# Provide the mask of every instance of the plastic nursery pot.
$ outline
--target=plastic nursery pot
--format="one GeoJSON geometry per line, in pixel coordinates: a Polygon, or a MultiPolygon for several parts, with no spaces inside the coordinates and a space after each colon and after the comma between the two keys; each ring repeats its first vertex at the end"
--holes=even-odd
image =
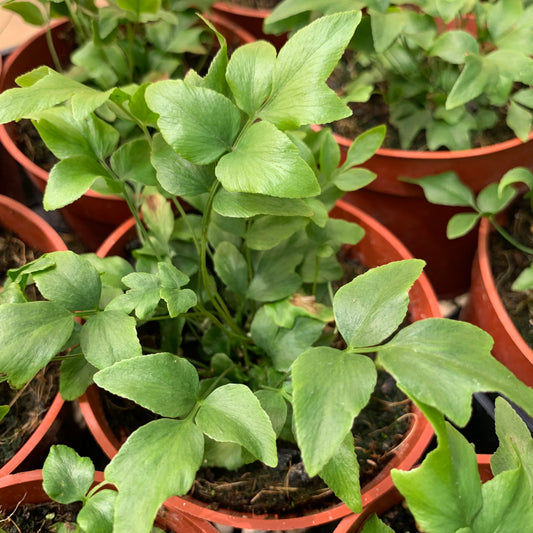
{"type": "MultiPolygon", "coordinates": [[[[359,514],[349,516],[340,521],[333,533],[359,533],[364,523],[373,513],[380,514],[386,511],[403,500],[401,495],[395,488],[382,500],[375,505],[369,507],[359,514]]],[[[493,477],[490,465],[491,454],[477,454],[477,459],[479,474],[483,483],[489,480],[493,477]]]]}
{"type": "Polygon", "coordinates": [[[263,25],[264,21],[271,13],[270,9],[248,7],[239,5],[229,0],[227,1],[216,1],[211,7],[211,11],[216,14],[219,14],[232,21],[248,31],[257,39],[265,40],[273,44],[279,50],[287,40],[287,34],[277,36],[263,33],[263,25]]]}
{"type": "MultiPolygon", "coordinates": [[[[46,503],[51,501],[42,486],[42,470],[33,470],[10,475],[0,479],[0,510],[8,513],[18,506],[25,504],[39,504],[46,503]]],[[[170,514],[162,508],[154,524],[168,533],[217,533],[216,529],[207,522],[191,517],[180,514],[170,514]]],[[[99,483],[105,480],[103,472],[95,472],[95,482],[99,483]]]]}
{"type": "Polygon", "coordinates": [[[489,238],[492,228],[487,219],[483,218],[478,231],[478,246],[472,269],[472,281],[468,300],[460,315],[461,319],[474,324],[488,332],[494,338],[493,356],[513,372],[520,379],[529,386],[533,386],[533,351],[523,339],[508,314],[499,296],[494,280],[490,263],[489,238]]]}
{"type": "MultiPolygon", "coordinates": [[[[374,217],[392,231],[405,244],[415,257],[427,260],[426,272],[440,298],[450,298],[467,292],[470,284],[470,274],[476,247],[476,238],[473,232],[459,239],[449,240],[446,236],[446,225],[451,216],[462,210],[454,207],[440,206],[427,202],[420,186],[398,181],[399,177],[419,178],[453,170],[475,193],[491,182],[498,181],[506,171],[515,166],[533,167],[533,134],[525,144],[517,138],[490,146],[468,150],[428,152],[381,148],[363,166],[376,173],[377,177],[370,185],[361,190],[347,193],[345,200],[356,205],[374,217]]],[[[351,142],[348,138],[335,135],[344,155],[351,142]]]]}
{"type": "MultiPolygon", "coordinates": [[[[19,238],[29,246],[44,252],[67,250],[67,247],[61,238],[53,228],[38,215],[22,204],[10,198],[0,195],[0,226],[17,234],[19,238]]],[[[53,436],[59,430],[59,421],[58,417],[64,403],[59,393],[58,393],[38,426],[26,441],[13,456],[0,469],[0,477],[11,473],[20,466],[22,462],[41,449],[46,447],[44,443],[53,440],[53,436]]]]}
{"type": "MultiPolygon", "coordinates": [[[[125,201],[117,196],[105,195],[89,190],[78,200],[60,210],[67,223],[89,251],[94,251],[111,232],[121,223],[130,217],[131,213],[125,201]]],[[[41,65],[54,66],[46,41],[46,29],[43,29],[15,50],[6,61],[0,83],[0,91],[17,86],[15,82],[17,77],[41,65]]],[[[0,125],[0,142],[8,153],[24,170],[27,175],[40,191],[44,193],[49,173],[29,159],[21,150],[17,144],[17,127],[15,123],[0,125]]],[[[65,66],[69,64],[69,59],[74,46],[73,39],[69,38],[70,22],[62,20],[52,24],[52,34],[60,62],[65,66]]],[[[211,14],[207,16],[226,38],[229,44],[235,46],[255,40],[250,34],[232,22],[217,14],[211,14]]]]}
{"type": "MultiPolygon", "coordinates": [[[[352,513],[345,504],[338,504],[323,511],[307,515],[286,517],[276,516],[261,516],[241,513],[229,510],[213,510],[203,503],[188,497],[172,497],[165,502],[165,507],[171,510],[188,514],[216,523],[245,529],[278,530],[302,528],[315,526],[337,520],[352,513]]],[[[339,200],[332,212],[332,216],[356,222],[364,228],[366,233],[364,239],[357,245],[349,252],[367,266],[373,267],[393,261],[412,257],[403,244],[380,224],[357,208],[339,200]]],[[[413,406],[412,411],[414,421],[407,436],[395,450],[394,456],[376,478],[362,488],[362,500],[365,507],[383,498],[394,488],[390,472],[392,468],[408,470],[420,459],[433,435],[433,429],[417,408],[413,406]]],[[[80,407],[89,429],[105,454],[110,458],[116,454],[120,446],[118,439],[113,433],[105,416],[98,389],[93,385],[79,401],[80,407]]],[[[441,316],[438,302],[427,277],[423,274],[414,285],[410,294],[411,303],[409,308],[412,320],[441,316]]],[[[131,220],[121,225],[102,245],[98,251],[99,255],[123,254],[124,246],[134,234],[135,222],[131,220]]]]}

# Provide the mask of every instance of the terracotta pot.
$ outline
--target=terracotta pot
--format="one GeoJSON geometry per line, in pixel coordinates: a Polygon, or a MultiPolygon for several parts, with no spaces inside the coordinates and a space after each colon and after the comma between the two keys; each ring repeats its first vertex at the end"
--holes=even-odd
{"type": "Polygon", "coordinates": [[[279,50],[287,40],[287,34],[277,36],[263,33],[263,25],[265,18],[271,14],[271,9],[264,9],[241,6],[230,1],[215,1],[210,10],[215,14],[219,14],[232,21],[248,31],[257,39],[265,40],[273,44],[279,50]]]}
{"type": "Polygon", "coordinates": [[[523,339],[510,318],[499,296],[492,274],[489,251],[489,238],[492,228],[488,220],[484,218],[480,224],[478,235],[478,246],[472,270],[472,281],[468,300],[460,315],[461,320],[473,323],[488,332],[494,338],[493,356],[508,368],[520,379],[529,386],[533,386],[533,352],[523,339]]]}
{"type": "MultiPolygon", "coordinates": [[[[3,511],[10,511],[21,504],[33,504],[48,503],[50,499],[42,487],[42,470],[32,470],[34,471],[23,472],[4,477],[0,479],[0,506],[3,511]]],[[[162,509],[158,515],[155,524],[160,528],[177,533],[217,533],[217,530],[209,524],[196,518],[174,513],[170,514],[166,510],[162,509]]],[[[103,472],[95,472],[95,481],[99,483],[105,480],[103,472]]]]}
{"type": "MultiPolygon", "coordinates": [[[[364,512],[357,515],[353,515],[345,518],[338,524],[333,533],[359,533],[366,520],[374,513],[381,514],[402,501],[402,496],[395,488],[381,501],[377,505],[368,507],[364,512]]],[[[490,465],[491,454],[477,454],[478,469],[483,483],[489,480],[493,477],[490,465]]]]}
{"type": "MultiPolygon", "coordinates": [[[[35,213],[25,206],[10,198],[0,195],[0,226],[15,232],[18,236],[22,240],[28,245],[44,252],[67,250],[65,243],[50,225],[35,213]]],[[[0,468],[0,477],[11,473],[20,466],[23,461],[29,460],[30,456],[37,454],[44,447],[44,443],[52,441],[59,428],[59,415],[64,403],[59,393],[58,393],[39,425],[14,456],[0,468]]]]}
{"type": "MultiPolygon", "coordinates": [[[[363,165],[377,174],[376,180],[363,190],[347,193],[345,200],[356,205],[377,219],[393,232],[405,244],[415,257],[424,259],[427,263],[426,272],[440,298],[449,298],[467,292],[470,284],[470,273],[476,246],[476,239],[473,232],[459,239],[449,240],[446,236],[446,225],[451,216],[462,209],[431,204],[425,200],[421,187],[399,181],[399,177],[418,178],[453,170],[476,193],[489,183],[499,180],[506,171],[515,166],[523,166],[533,169],[533,134],[525,144],[517,138],[491,146],[469,150],[453,151],[423,152],[393,149],[379,149],[375,155],[363,165]]],[[[348,138],[335,136],[344,154],[351,142],[348,138]]]]}
{"type": "MultiPolygon", "coordinates": [[[[207,505],[187,497],[183,498],[173,497],[166,501],[165,506],[212,522],[242,528],[266,530],[303,528],[321,524],[339,519],[351,513],[346,505],[339,504],[324,511],[305,516],[299,516],[286,518],[274,516],[264,517],[223,510],[213,511],[207,505]]],[[[411,257],[407,249],[387,230],[380,224],[357,208],[340,201],[332,211],[332,216],[356,222],[365,229],[366,235],[362,242],[353,248],[353,254],[366,266],[378,266],[392,261],[411,257]]],[[[420,459],[433,435],[433,429],[417,408],[413,407],[414,421],[408,435],[395,451],[395,456],[375,479],[364,487],[362,491],[363,504],[365,507],[380,499],[394,488],[389,472],[391,468],[409,469],[420,459]]],[[[111,458],[116,454],[121,444],[111,430],[105,416],[98,389],[93,385],[79,401],[82,413],[92,434],[106,455],[111,458]]],[[[437,300],[426,276],[422,275],[412,288],[410,295],[411,300],[410,311],[413,320],[441,316],[437,300]]],[[[123,254],[124,246],[134,234],[135,221],[131,220],[121,225],[102,245],[98,252],[102,256],[106,255],[123,254]]]]}
{"type": "MultiPolygon", "coordinates": [[[[95,251],[113,229],[132,215],[125,201],[117,196],[105,195],[89,190],[78,200],[60,210],[65,220],[89,251],[95,251]]],[[[0,91],[16,86],[15,79],[20,75],[40,65],[52,66],[53,62],[46,43],[46,30],[43,29],[21,46],[7,59],[0,83],[0,91]]],[[[16,123],[0,125],[0,142],[13,159],[18,163],[41,192],[44,192],[49,173],[31,161],[16,145],[17,132],[16,123]]],[[[53,24],[52,33],[59,59],[63,65],[68,65],[70,56],[75,44],[68,36],[69,23],[63,20],[53,24]]],[[[231,21],[227,21],[219,15],[213,14],[208,17],[225,36],[230,44],[237,45],[254,41],[253,37],[231,21]]]]}

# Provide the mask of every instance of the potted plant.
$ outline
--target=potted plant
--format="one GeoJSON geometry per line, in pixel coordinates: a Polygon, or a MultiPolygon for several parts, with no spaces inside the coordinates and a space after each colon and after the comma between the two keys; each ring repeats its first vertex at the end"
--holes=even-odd
{"type": "Polygon", "coordinates": [[[467,323],[431,317],[404,325],[409,291],[421,273],[424,262],[413,258],[371,269],[335,290],[330,284],[343,278],[336,252],[362,237],[360,227],[328,216],[342,192],[368,182],[368,173],[355,168],[373,152],[384,129],[371,130],[355,143],[340,167],[337,146],[324,132],[308,138],[302,126],[336,121],[351,112],[324,83],[350,40],[361,16],[353,11],[323,17],[297,32],[278,53],[272,45],[260,41],[239,47],[228,59],[223,45],[205,77],[193,72],[183,80],[163,80],[130,91],[99,91],[69,82],[68,105],[43,111],[41,106],[67,79],[50,69],[39,69],[22,78],[20,87],[1,96],[13,115],[39,118],[72,111],[72,116],[95,121],[92,109],[110,98],[144,125],[144,136],[118,147],[106,127],[83,130],[107,154],[78,175],[72,172],[77,154],[61,160],[51,175],[44,197],[45,208],[57,208],[77,198],[101,175],[115,192],[127,196],[124,178],[137,180],[145,200],[140,214],[133,208],[140,244],[132,253],[136,266],[118,257],[79,256],[71,252],[50,254],[14,275],[12,292],[17,301],[0,306],[0,366],[13,384],[19,385],[62,352],[62,391],[68,398],[81,394],[91,382],[160,416],[133,432],[105,469],[106,480],[118,487],[114,518],[114,531],[148,531],[161,504],[170,496],[187,494],[202,463],[231,467],[257,460],[272,467],[277,464],[277,436],[298,446],[308,477],[319,476],[352,511],[361,511],[357,463],[351,430],[354,420],[373,392],[378,366],[390,373],[407,396],[439,410],[459,426],[468,422],[472,392],[486,389],[500,392],[533,413],[533,392],[490,356],[492,341],[486,333],[467,323]],[[45,300],[21,302],[30,274],[45,300]],[[37,327],[39,332],[21,346],[20,337],[37,327]],[[312,150],[320,140],[319,169],[312,150]],[[454,382],[453,396],[441,384],[454,382]],[[149,328],[157,324],[155,343],[149,328]]]}
{"type": "MultiPolygon", "coordinates": [[[[81,5],[74,2],[46,2],[35,5],[16,0],[4,3],[3,7],[17,12],[26,19],[42,26],[40,31],[11,54],[6,63],[0,86],[2,90],[14,87],[19,76],[41,65],[51,66],[59,70],[65,69],[74,80],[105,89],[116,86],[125,87],[133,81],[140,84],[149,80],[171,77],[183,77],[190,66],[197,68],[206,63],[217,44],[215,36],[196,14],[196,10],[203,7],[201,2],[180,4],[173,2],[162,5],[132,2],[111,2],[101,6],[88,2],[81,5]]],[[[102,183],[96,183],[77,202],[62,209],[64,217],[89,250],[95,250],[106,236],[130,215],[129,207],[102,183]]],[[[12,123],[0,126],[0,140],[7,151],[23,169],[40,191],[44,191],[51,166],[61,152],[61,147],[54,146],[51,153],[45,149],[34,146],[37,140],[32,129],[12,123]]],[[[247,32],[216,14],[210,14],[210,18],[232,47],[254,39],[247,32]]],[[[119,116],[118,127],[124,140],[136,134],[136,125],[125,116],[119,116]]],[[[107,104],[105,111],[109,117],[113,112],[107,104]]]]}
{"type": "MultiPolygon", "coordinates": [[[[514,228],[520,227],[520,217],[525,223],[531,210],[530,200],[525,199],[519,207],[516,200],[525,192],[533,189],[533,176],[530,170],[523,167],[517,167],[504,174],[498,182],[487,186],[476,195],[453,172],[427,177],[417,181],[429,201],[441,204],[462,206],[470,211],[453,216],[448,223],[447,234],[450,239],[457,238],[474,229],[481,219],[478,235],[478,248],[472,271],[472,285],[468,301],[462,311],[461,318],[478,325],[490,333],[495,341],[493,354],[529,386],[533,386],[533,353],[528,329],[529,315],[527,303],[531,286],[531,258],[533,251],[529,238],[529,225],[525,225],[525,232],[516,235],[514,228]],[[496,283],[495,251],[497,243],[494,239],[496,232],[505,243],[507,251],[499,252],[507,257],[505,269],[509,271],[505,285],[496,283]],[[513,303],[504,305],[504,301],[510,301],[514,294],[513,303]]],[[[529,191],[525,197],[532,196],[529,191]]]]}
{"type": "MultiPolygon", "coordinates": [[[[531,478],[531,434],[519,416],[506,401],[499,397],[496,403],[496,430],[499,440],[499,447],[490,458],[491,472],[486,470],[486,457],[477,457],[471,445],[454,427],[439,416],[432,418],[438,439],[438,447],[428,454],[420,466],[411,472],[393,472],[395,483],[408,508],[421,530],[436,533],[468,529],[473,532],[506,531],[532,531],[533,489],[531,478]]],[[[336,533],[358,532],[367,533],[388,533],[393,531],[374,514],[369,518],[364,516],[354,519],[347,519],[337,527],[336,533]]]]}
{"type": "MultiPolygon", "coordinates": [[[[62,407],[64,402],[59,393],[55,393],[53,383],[47,379],[40,379],[40,386],[44,394],[35,402],[45,402],[45,410],[42,404],[35,408],[35,403],[29,409],[35,412],[21,410],[24,414],[24,420],[17,420],[13,406],[29,400],[19,400],[22,392],[17,393],[8,389],[6,384],[2,383],[2,398],[10,403],[1,406],[3,425],[3,436],[2,463],[0,467],[0,476],[4,476],[14,471],[30,457],[35,458],[38,453],[46,453],[44,442],[50,444],[56,433],[62,407]],[[13,441],[8,428],[18,427],[17,423],[21,426],[13,441]],[[13,454],[12,447],[16,450],[13,454]]],[[[27,260],[31,260],[31,254],[22,253],[25,249],[47,253],[68,249],[56,231],[38,215],[14,199],[0,195],[0,227],[3,231],[2,236],[3,249],[9,246],[9,250],[2,254],[2,283],[4,283],[5,270],[10,266],[14,268],[27,260]],[[9,232],[14,235],[13,239],[8,238],[9,232]],[[7,260],[12,255],[14,259],[7,260]]],[[[29,393],[25,398],[31,398],[29,393]]],[[[0,299],[4,296],[0,293],[0,299]]]]}
{"type": "MultiPolygon", "coordinates": [[[[43,531],[112,532],[113,501],[117,494],[110,485],[105,483],[103,473],[95,470],[90,457],[81,457],[72,449],[63,445],[53,445],[41,470],[24,471],[0,478],[0,515],[3,531],[36,531],[38,527],[43,531]]],[[[161,508],[151,533],[173,532],[178,533],[217,533],[214,527],[197,519],[176,513],[170,515],[161,508]]]]}
{"type": "MultiPolygon", "coordinates": [[[[389,138],[366,166],[378,174],[378,178],[366,188],[346,196],[393,230],[416,256],[428,260],[427,272],[439,295],[447,298],[467,291],[475,243],[471,235],[451,242],[445,238],[446,222],[459,208],[429,205],[419,190],[411,184],[400,181],[399,177],[417,178],[453,170],[477,192],[514,166],[532,167],[530,142],[531,118],[531,45],[529,20],[533,6],[517,2],[366,2],[367,9],[346,58],[347,67],[333,82],[346,101],[351,101],[356,121],[362,124],[367,118],[388,124],[389,138]],[[519,63],[524,66],[523,70],[513,67],[519,63]],[[473,74],[478,69],[483,75],[473,74]]],[[[265,31],[286,30],[288,21],[297,27],[321,13],[344,8],[338,3],[284,0],[266,21],[265,31]]],[[[350,120],[337,130],[340,146],[348,146],[354,121],[350,120]]]]}

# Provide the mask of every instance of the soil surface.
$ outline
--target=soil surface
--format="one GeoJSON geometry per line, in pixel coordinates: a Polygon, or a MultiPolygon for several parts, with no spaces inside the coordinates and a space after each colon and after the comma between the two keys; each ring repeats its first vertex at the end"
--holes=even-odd
{"type": "MultiPolygon", "coordinates": [[[[53,502],[42,504],[24,504],[22,503],[14,510],[7,512],[0,510],[0,529],[6,533],[55,533],[57,524],[64,522],[69,523],[75,523],[76,517],[82,505],[77,503],[66,505],[61,505],[53,502]]],[[[71,529],[67,529],[67,531],[75,531],[75,527],[73,524],[71,529]]]]}
{"type": "Polygon", "coordinates": [[[390,509],[386,512],[380,515],[381,520],[390,527],[397,533],[419,533],[423,530],[418,529],[415,521],[411,513],[406,506],[404,502],[401,502],[390,509]]]}
{"type": "MultiPolygon", "coordinates": [[[[533,290],[517,292],[511,289],[512,284],[520,273],[531,264],[533,257],[522,252],[514,247],[497,232],[491,232],[489,244],[491,266],[495,283],[502,302],[514,324],[528,345],[533,349],[533,290]]],[[[509,219],[506,225],[507,231],[517,240],[527,246],[533,247],[533,215],[528,201],[521,201],[510,212],[509,219]]]]}

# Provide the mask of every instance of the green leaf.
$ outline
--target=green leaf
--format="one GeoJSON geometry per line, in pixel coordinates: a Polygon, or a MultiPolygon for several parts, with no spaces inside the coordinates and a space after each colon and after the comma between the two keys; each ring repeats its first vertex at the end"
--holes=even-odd
{"type": "Polygon", "coordinates": [[[479,212],[486,215],[490,215],[495,214],[505,209],[513,199],[515,197],[516,193],[513,188],[507,187],[500,190],[497,183],[491,183],[481,190],[476,199],[479,212]]]}
{"type": "Polygon", "coordinates": [[[532,129],[533,117],[531,111],[518,104],[513,100],[511,100],[507,113],[506,121],[508,126],[512,129],[515,134],[522,142],[526,142],[532,129]]]}
{"type": "Polygon", "coordinates": [[[372,12],[370,18],[372,31],[372,35],[376,52],[381,53],[385,52],[394,42],[404,29],[408,21],[407,14],[401,10],[395,9],[384,13],[372,12]]]}
{"type": "Polygon", "coordinates": [[[0,405],[0,421],[8,414],[10,409],[9,405],[0,405]]]}
{"type": "Polygon", "coordinates": [[[361,533],[394,533],[394,530],[393,530],[378,518],[376,514],[372,514],[370,518],[366,520],[361,533]]]}
{"type": "Polygon", "coordinates": [[[352,427],[354,418],[367,403],[374,388],[377,375],[374,363],[366,356],[344,352],[328,347],[316,347],[308,350],[300,355],[292,366],[294,423],[298,442],[306,470],[311,477],[321,472],[339,448],[352,427]]]}
{"type": "Polygon", "coordinates": [[[157,277],[153,274],[145,272],[134,272],[124,277],[121,281],[129,288],[124,294],[120,295],[109,303],[106,309],[121,311],[125,313],[129,313],[134,310],[137,317],[141,319],[145,318],[153,312],[161,299],[157,277]]]}
{"type": "Polygon", "coordinates": [[[346,169],[353,166],[362,164],[373,156],[382,143],[386,133],[386,127],[382,125],[368,130],[356,137],[348,149],[345,162],[343,163],[342,168],[346,169]]]}
{"type": "MultiPolygon", "coordinates": [[[[4,123],[23,118],[32,118],[33,114],[50,108],[72,98],[72,104],[73,114],[76,119],[82,119],[109,99],[111,91],[101,92],[88,87],[52,70],[47,67],[45,76],[43,69],[37,70],[36,77],[37,81],[31,85],[21,88],[8,89],[0,95],[0,122],[4,123]]],[[[25,74],[25,80],[29,80],[29,75],[25,74]]]]}
{"type": "Polygon", "coordinates": [[[228,289],[241,296],[245,296],[248,286],[248,268],[246,260],[236,246],[226,241],[224,241],[217,246],[214,256],[214,267],[217,274],[228,289]]]}
{"type": "Polygon", "coordinates": [[[323,332],[324,322],[311,317],[300,316],[293,320],[291,327],[280,327],[267,312],[267,308],[263,306],[255,315],[251,327],[251,334],[254,341],[259,347],[263,348],[271,359],[275,369],[281,372],[288,372],[294,362],[300,354],[312,346],[319,338],[323,332]]]}
{"type": "Polygon", "coordinates": [[[375,173],[364,168],[350,168],[335,175],[333,182],[341,191],[354,191],[365,187],[374,181],[377,175],[375,173]]]}
{"type": "Polygon", "coordinates": [[[361,18],[361,12],[353,11],[321,17],[300,30],[290,38],[280,51],[274,67],[271,95],[259,113],[260,117],[273,123],[281,129],[294,129],[302,125],[315,123],[320,124],[328,123],[350,115],[350,110],[325,83],[330,74],[342,55],[352,36],[361,18]]]}
{"type": "Polygon", "coordinates": [[[448,239],[453,239],[461,237],[470,232],[476,225],[480,219],[481,215],[477,213],[458,213],[453,215],[448,222],[446,230],[446,235],[448,239]]]}
{"type": "Polygon", "coordinates": [[[351,350],[355,350],[359,347],[373,346],[381,342],[395,331],[405,317],[409,300],[408,291],[420,275],[425,263],[421,260],[411,259],[389,263],[382,266],[373,268],[340,288],[334,296],[334,310],[337,327],[351,350]]]}
{"type": "Polygon", "coordinates": [[[146,89],[145,97],[150,109],[159,114],[158,125],[165,140],[180,156],[196,164],[208,164],[213,162],[223,154],[231,149],[233,142],[240,130],[240,113],[233,103],[226,97],[212,90],[188,85],[181,80],[166,80],[155,83],[146,89]]]}
{"type": "Polygon", "coordinates": [[[519,0],[501,0],[494,3],[488,11],[487,22],[487,26],[492,39],[497,39],[505,33],[517,22],[518,22],[523,13],[523,3],[519,0]]]}
{"type": "Polygon", "coordinates": [[[214,198],[213,209],[218,213],[226,217],[243,218],[250,218],[257,215],[303,216],[309,217],[313,215],[313,212],[309,205],[302,199],[297,199],[279,198],[257,194],[245,193],[234,193],[221,189],[214,198]]]}
{"type": "Polygon", "coordinates": [[[513,283],[511,287],[513,291],[523,291],[530,290],[533,286],[533,269],[531,264],[530,266],[524,269],[517,277],[513,283]]]}
{"type": "Polygon", "coordinates": [[[63,399],[67,401],[72,401],[83,395],[88,387],[93,381],[93,375],[98,370],[83,357],[75,357],[62,360],[60,374],[60,392],[63,399]]]}
{"type": "Polygon", "coordinates": [[[265,302],[276,301],[290,296],[301,286],[301,280],[299,275],[295,271],[296,267],[300,264],[303,258],[302,252],[294,248],[290,238],[273,249],[262,252],[259,252],[259,258],[256,265],[254,275],[249,285],[247,293],[247,297],[258,301],[265,302]]]}
{"type": "Polygon", "coordinates": [[[195,475],[202,462],[203,457],[204,441],[201,431],[190,421],[163,419],[150,422],[134,432],[122,446],[105,470],[105,479],[119,487],[115,508],[114,533],[130,533],[134,531],[150,531],[160,505],[171,495],[182,495],[189,491],[194,481],[195,475]]]}
{"type": "Polygon", "coordinates": [[[445,431],[439,435],[438,448],[427,456],[421,466],[410,472],[392,470],[392,476],[396,487],[400,490],[416,520],[424,530],[440,533],[448,533],[471,525],[483,504],[481,489],[481,481],[478,473],[476,455],[473,446],[455,429],[447,423],[445,431]]]}
{"type": "Polygon", "coordinates": [[[112,179],[107,170],[97,161],[93,158],[86,156],[73,156],[60,161],[51,169],[43,200],[43,204],[46,210],[52,210],[61,208],[73,202],[81,197],[93,184],[99,178],[112,179]]]}
{"type": "Polygon", "coordinates": [[[81,348],[87,360],[98,369],[103,369],[119,361],[139,356],[143,353],[137,335],[135,319],[120,311],[106,310],[91,317],[82,325],[81,338],[81,348]]]}
{"type": "Polygon", "coordinates": [[[195,404],[199,384],[198,375],[193,365],[186,360],[169,353],[157,353],[120,361],[98,372],[94,377],[95,382],[101,387],[116,395],[127,398],[144,407],[162,416],[171,418],[184,417],[189,413],[195,404]]]}
{"type": "Polygon", "coordinates": [[[189,289],[181,289],[182,286],[188,283],[189,278],[175,267],[173,265],[162,262],[158,264],[158,280],[160,288],[160,296],[167,304],[169,315],[173,318],[187,311],[197,303],[196,293],[189,289]]]}
{"type": "Polygon", "coordinates": [[[531,434],[523,419],[518,414],[503,398],[497,397],[495,403],[495,425],[496,431],[499,441],[499,447],[492,455],[490,460],[492,472],[496,476],[502,472],[515,469],[522,464],[529,478],[530,485],[533,487],[533,442],[531,434]]]}
{"type": "Polygon", "coordinates": [[[126,143],[120,146],[120,148],[113,153],[110,160],[112,169],[121,180],[137,182],[146,185],[157,185],[156,172],[150,161],[151,149],[150,145],[146,139],[140,138],[126,143]]]}
{"type": "Polygon", "coordinates": [[[33,273],[33,277],[40,292],[47,299],[54,302],[71,311],[92,310],[98,307],[101,291],[101,282],[98,273],[94,267],[82,257],[71,251],[61,251],[47,254],[47,258],[54,262],[55,268],[33,273]]]}
{"type": "Polygon", "coordinates": [[[286,135],[271,124],[263,121],[253,124],[242,136],[232,151],[221,158],[215,170],[216,175],[225,189],[231,192],[254,193],[285,198],[298,198],[319,195],[320,188],[313,170],[308,165],[300,156],[297,148],[286,135]]]}
{"type": "Polygon", "coordinates": [[[113,528],[114,508],[117,495],[116,490],[104,489],[91,496],[84,504],[77,517],[77,523],[84,532],[97,531],[100,533],[113,533],[113,528]]]}
{"type": "Polygon", "coordinates": [[[12,3],[3,4],[1,8],[11,11],[20,15],[25,22],[32,25],[41,27],[47,22],[38,6],[30,2],[21,1],[17,1],[12,3]]]}
{"type": "Polygon", "coordinates": [[[123,9],[128,10],[134,13],[138,16],[143,13],[150,13],[154,14],[158,12],[161,6],[161,0],[117,0],[117,5],[123,9]]]}
{"type": "Polygon", "coordinates": [[[337,451],[321,471],[319,475],[333,491],[337,497],[343,501],[351,510],[356,513],[361,512],[362,508],[359,474],[359,466],[356,454],[354,448],[354,439],[350,430],[337,451]]]}
{"type": "Polygon", "coordinates": [[[503,472],[483,485],[482,490],[485,504],[476,518],[472,529],[474,533],[513,533],[517,531],[533,533],[533,508],[531,504],[533,497],[531,486],[523,467],[514,470],[503,472]]]}
{"type": "Polygon", "coordinates": [[[252,392],[245,385],[235,384],[228,384],[215,389],[206,399],[202,401],[196,417],[196,423],[200,429],[212,439],[223,442],[233,442],[239,444],[245,448],[255,457],[267,465],[273,467],[277,465],[276,437],[269,418],[252,392]]]}
{"type": "Polygon", "coordinates": [[[491,69],[486,63],[483,57],[475,54],[472,54],[465,57],[465,63],[462,71],[452,88],[446,100],[446,109],[451,109],[465,104],[480,95],[485,89],[490,79],[489,73],[491,69]]]}
{"type": "Polygon", "coordinates": [[[265,102],[270,93],[272,82],[272,73],[276,59],[276,50],[273,45],[265,41],[259,41],[252,43],[246,44],[236,49],[229,61],[226,73],[226,78],[235,99],[236,105],[250,116],[265,102]]]}
{"type": "Polygon", "coordinates": [[[20,387],[25,384],[58,353],[69,339],[74,328],[74,316],[61,306],[52,302],[42,301],[22,303],[9,303],[0,306],[0,367],[14,387],[20,387]]]}
{"type": "Polygon", "coordinates": [[[473,192],[458,177],[455,172],[448,171],[440,174],[417,179],[405,178],[400,178],[402,180],[422,187],[426,198],[429,202],[440,205],[476,208],[473,192]]]}
{"type": "Polygon", "coordinates": [[[429,52],[429,56],[437,56],[452,64],[463,64],[465,61],[465,56],[469,54],[479,54],[479,46],[475,37],[466,31],[460,30],[454,31],[447,31],[439,35],[435,41],[429,52]]]}
{"type": "Polygon", "coordinates": [[[504,174],[500,181],[498,185],[498,192],[499,196],[503,196],[503,190],[511,186],[516,183],[522,183],[526,184],[529,189],[533,191],[533,175],[530,170],[524,167],[515,167],[504,174]]]}
{"type": "Polygon", "coordinates": [[[491,355],[492,338],[482,330],[468,323],[452,320],[431,318],[413,323],[403,329],[388,343],[378,350],[380,362],[395,378],[402,389],[411,397],[436,408],[443,413],[456,425],[463,426],[468,422],[471,412],[471,397],[473,392],[488,391],[499,392],[529,412],[533,414],[533,390],[525,385],[491,355]],[[454,394],[451,395],[442,387],[442,383],[454,383],[454,394]]]}
{"type": "Polygon", "coordinates": [[[269,417],[276,435],[279,435],[285,424],[287,417],[287,403],[280,392],[271,390],[259,390],[255,392],[255,394],[259,401],[263,410],[267,413],[269,417]]]}
{"type": "Polygon", "coordinates": [[[159,133],[154,136],[152,144],[151,162],[156,171],[157,180],[166,192],[179,196],[194,196],[208,192],[215,178],[214,173],[214,168],[209,165],[196,165],[179,156],[165,141],[159,133]]]}
{"type": "Polygon", "coordinates": [[[254,220],[248,229],[246,237],[246,243],[250,249],[259,250],[267,250],[272,248],[299,231],[309,223],[309,219],[302,217],[281,217],[267,215],[254,220]]]}
{"type": "Polygon", "coordinates": [[[64,445],[53,445],[50,449],[48,456],[45,461],[43,467],[43,487],[48,496],[55,501],[62,504],[66,504],[85,500],[85,496],[93,483],[95,470],[92,461],[89,457],[82,457],[75,451],[69,447],[64,445]]]}

